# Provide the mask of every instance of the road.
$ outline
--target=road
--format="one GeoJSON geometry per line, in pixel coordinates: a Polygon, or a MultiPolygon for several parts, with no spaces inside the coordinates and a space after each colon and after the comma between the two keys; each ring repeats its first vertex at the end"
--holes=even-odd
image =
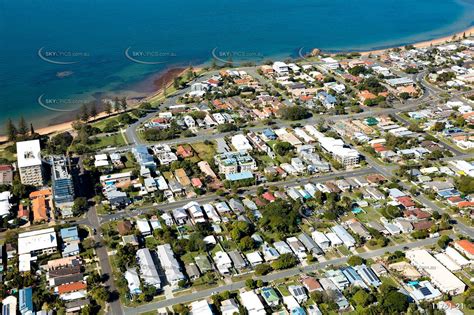
{"type": "MultiPolygon", "coordinates": [[[[420,105],[430,101],[439,99],[439,94],[445,92],[425,81],[425,73],[420,73],[413,77],[416,82],[420,84],[424,94],[418,99],[396,104],[395,108],[375,109],[370,109],[358,114],[342,115],[319,115],[303,121],[292,122],[277,120],[272,127],[287,127],[295,123],[310,124],[315,124],[321,119],[328,121],[335,121],[343,119],[355,119],[384,114],[392,114],[404,124],[409,123],[397,114],[400,112],[417,109],[420,105]]],[[[192,301],[208,297],[214,292],[220,292],[230,290],[237,290],[245,286],[244,280],[228,285],[192,293],[182,296],[133,308],[124,307],[124,314],[135,314],[155,310],[159,308],[192,301]]],[[[321,176],[315,179],[295,179],[284,182],[272,183],[273,186],[281,187],[301,185],[309,181],[316,182],[321,182],[343,176],[347,177],[361,175],[376,171],[391,179],[393,168],[380,165],[366,155],[366,159],[371,167],[366,169],[321,176]]],[[[345,263],[348,257],[344,257],[310,265],[305,267],[291,269],[261,277],[265,281],[272,281],[323,268],[331,264],[335,265],[345,263]]],[[[145,144],[143,140],[137,135],[137,129],[145,122],[154,117],[157,113],[151,112],[127,128],[125,133],[131,145],[122,147],[115,150],[126,150],[136,145],[145,144]]],[[[362,253],[361,257],[368,258],[379,256],[388,251],[402,250],[406,246],[410,248],[434,244],[437,239],[431,238],[411,243],[393,246],[374,251],[362,253]]],[[[204,130],[195,137],[175,139],[159,142],[169,144],[192,143],[221,138],[232,133],[214,133],[204,130]]],[[[168,212],[187,203],[191,200],[182,200],[173,203],[155,206],[142,207],[133,211],[131,215],[138,215],[145,212],[158,209],[168,212]]],[[[97,220],[92,219],[90,223],[94,226],[113,220],[130,216],[129,210],[98,217],[95,208],[92,214],[97,220]]],[[[112,280],[110,264],[105,247],[98,252],[103,272],[109,274],[112,280]]],[[[440,213],[446,212],[422,194],[414,198],[420,203],[440,213]]],[[[189,86],[166,99],[162,107],[176,104],[179,97],[189,91],[189,86]]],[[[474,230],[461,222],[457,222],[456,227],[462,233],[474,237],[474,230]]],[[[207,195],[192,200],[202,203],[218,200],[218,195],[207,195]]],[[[444,143],[445,147],[453,152],[457,158],[472,157],[444,143]]],[[[111,303],[111,309],[114,314],[121,314],[120,302],[111,303]]],[[[254,69],[248,68],[252,75],[263,84],[266,79],[255,73],[254,69]]],[[[269,126],[246,127],[250,131],[259,132],[269,126]]],[[[250,187],[245,193],[255,193],[258,187],[250,187]]],[[[410,186],[404,182],[400,182],[403,189],[409,190],[410,186]]],[[[204,80],[206,77],[199,77],[189,84],[204,80]]],[[[107,284],[113,290],[115,289],[113,280],[107,284]]],[[[205,76],[209,77],[218,72],[211,72],[205,76]]]]}
{"type": "Polygon", "coordinates": [[[97,234],[93,236],[94,240],[97,245],[95,250],[100,263],[101,271],[102,275],[106,276],[107,280],[105,284],[109,292],[116,294],[115,300],[109,303],[109,307],[108,314],[119,315],[123,314],[123,313],[120,301],[118,297],[118,291],[115,285],[112,269],[109,259],[106,245],[104,244],[104,240],[101,236],[101,230],[99,220],[95,206],[89,208],[86,216],[86,220],[89,226],[96,230],[97,234]]]}
{"type": "MultiPolygon", "coordinates": [[[[415,109],[420,105],[431,100],[432,98],[437,96],[440,91],[436,91],[433,87],[424,81],[424,72],[417,75],[415,79],[421,85],[424,90],[423,94],[420,98],[413,100],[409,100],[404,103],[396,102],[394,108],[380,108],[370,109],[360,113],[341,115],[315,115],[308,119],[301,121],[295,121],[291,122],[280,120],[274,120],[272,127],[289,127],[289,125],[297,123],[308,124],[314,124],[319,120],[323,119],[335,121],[335,120],[364,118],[376,115],[389,114],[393,114],[402,111],[415,109]]],[[[142,124],[156,116],[156,112],[150,112],[149,114],[139,119],[134,123],[128,126],[125,132],[127,138],[131,145],[121,147],[120,149],[129,149],[133,146],[146,143],[138,134],[138,130],[142,124]]],[[[166,99],[160,108],[164,108],[176,104],[179,97],[190,92],[190,87],[193,83],[202,81],[218,73],[218,71],[212,71],[202,76],[197,78],[190,82],[186,88],[178,91],[174,94],[166,99]]],[[[191,138],[172,139],[172,140],[156,142],[166,144],[175,144],[201,142],[207,139],[210,140],[223,137],[231,133],[222,133],[209,135],[209,131],[204,131],[203,135],[200,134],[195,137],[191,138]]],[[[267,85],[271,87],[273,85],[267,79],[258,74],[253,67],[243,67],[239,69],[247,72],[263,85],[267,85]]],[[[263,130],[269,126],[264,126],[260,127],[250,127],[245,129],[256,132],[263,130]]]]}
{"type": "MultiPolygon", "coordinates": [[[[463,152],[462,152],[453,146],[447,143],[441,139],[439,138],[436,139],[438,140],[440,145],[444,147],[445,150],[451,151],[454,155],[454,156],[458,156],[463,155],[463,152]]],[[[411,123],[400,115],[399,113],[395,113],[391,115],[397,119],[397,120],[403,124],[408,128],[409,127],[411,123]]]]}
{"type": "MultiPolygon", "coordinates": [[[[214,201],[221,198],[215,194],[209,194],[204,196],[192,199],[187,199],[165,204],[161,204],[154,206],[146,206],[138,208],[132,211],[126,209],[112,214],[103,215],[99,215],[100,224],[130,216],[131,214],[135,216],[146,213],[149,211],[158,210],[166,211],[167,212],[183,206],[191,201],[195,201],[202,204],[214,201]]],[[[295,178],[285,181],[268,183],[268,186],[277,187],[291,187],[304,185],[309,182],[314,183],[319,183],[342,177],[351,177],[371,174],[377,171],[372,167],[359,169],[343,172],[333,173],[326,175],[315,176],[307,178],[295,178]]],[[[244,191],[241,195],[255,194],[259,186],[253,186],[251,187],[241,189],[244,191]]]]}
{"type": "MultiPolygon", "coordinates": [[[[154,302],[132,308],[124,307],[124,314],[129,315],[152,311],[177,304],[188,303],[193,301],[207,298],[213,295],[213,293],[218,293],[226,291],[234,291],[245,287],[245,281],[240,281],[210,289],[194,292],[181,296],[162,301],[154,302]]],[[[291,277],[325,268],[331,265],[338,265],[343,264],[347,261],[348,257],[343,257],[312,264],[304,267],[298,267],[282,271],[269,274],[265,276],[258,277],[254,277],[254,279],[261,279],[265,282],[271,282],[280,279],[291,277]]],[[[391,246],[372,251],[367,251],[358,255],[366,259],[377,257],[389,252],[401,251],[405,251],[404,247],[413,248],[429,246],[435,244],[438,240],[435,238],[430,238],[409,243],[391,246]]]]}
{"type": "MultiPolygon", "coordinates": [[[[104,153],[121,152],[129,150],[137,145],[148,144],[165,144],[170,145],[189,144],[202,142],[206,140],[213,140],[238,133],[239,131],[218,133],[214,129],[201,130],[196,136],[188,138],[179,138],[154,142],[145,142],[138,134],[138,130],[142,124],[156,116],[156,112],[152,112],[141,118],[136,122],[128,127],[125,132],[127,138],[131,144],[113,148],[107,148],[100,151],[104,153]]],[[[272,128],[287,128],[295,124],[317,124],[320,120],[335,121],[350,119],[360,119],[380,115],[396,114],[397,112],[415,109],[423,102],[419,100],[415,102],[409,102],[400,106],[392,108],[377,108],[364,111],[360,113],[340,115],[315,115],[307,119],[299,121],[287,121],[277,119],[273,120],[272,128]]],[[[244,129],[257,133],[269,128],[267,124],[261,126],[247,127],[244,129]]]]}
{"type": "MultiPolygon", "coordinates": [[[[393,174],[392,170],[389,166],[381,165],[374,160],[371,156],[362,152],[358,152],[363,155],[368,163],[372,167],[387,178],[392,178],[393,174]]],[[[435,211],[439,212],[440,214],[447,213],[442,207],[440,207],[432,201],[425,195],[422,193],[417,196],[412,196],[414,200],[428,208],[435,211]]],[[[456,229],[460,232],[471,237],[474,237],[474,229],[465,225],[465,224],[458,220],[456,224],[455,223],[456,229]]],[[[401,181],[400,180],[399,185],[406,191],[410,191],[411,186],[405,182],[401,181]]]]}

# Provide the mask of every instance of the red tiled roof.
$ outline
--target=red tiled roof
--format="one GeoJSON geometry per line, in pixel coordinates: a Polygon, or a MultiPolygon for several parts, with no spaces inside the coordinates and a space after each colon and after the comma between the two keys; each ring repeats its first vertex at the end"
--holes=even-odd
{"type": "Polygon", "coordinates": [[[41,190],[35,191],[31,193],[30,193],[29,197],[32,198],[41,197],[39,196],[45,197],[50,196],[52,193],[50,189],[45,189],[41,190]]]}
{"type": "Polygon", "coordinates": [[[415,209],[413,210],[407,210],[403,212],[405,217],[414,216],[419,219],[421,220],[426,219],[431,217],[431,214],[425,211],[423,211],[419,209],[415,209]]]}
{"type": "Polygon", "coordinates": [[[58,293],[61,294],[78,291],[86,289],[87,287],[86,283],[85,283],[81,281],[79,282],[75,282],[58,286],[58,293]]]}
{"type": "Polygon", "coordinates": [[[406,208],[413,207],[416,205],[412,199],[408,196],[398,197],[397,199],[400,204],[406,208]]]}
{"type": "Polygon", "coordinates": [[[313,277],[305,277],[302,281],[303,285],[307,288],[309,292],[311,292],[322,288],[321,285],[317,279],[313,277]]]}
{"type": "Polygon", "coordinates": [[[459,202],[457,205],[457,207],[461,208],[470,207],[474,207],[474,202],[468,201],[461,201],[463,202],[459,202]]]}
{"type": "Polygon", "coordinates": [[[266,193],[262,194],[262,197],[267,200],[270,201],[274,201],[276,199],[273,195],[273,194],[269,192],[264,192],[266,193]]]}
{"type": "Polygon", "coordinates": [[[463,199],[459,196],[452,196],[454,197],[449,197],[447,200],[451,203],[456,204],[464,200],[465,199],[463,199]]]}
{"type": "Polygon", "coordinates": [[[200,179],[198,178],[193,178],[192,177],[191,182],[194,187],[202,187],[202,183],[200,179]]]}
{"type": "Polygon", "coordinates": [[[417,222],[413,223],[413,226],[415,230],[425,230],[431,228],[431,227],[433,224],[433,222],[431,221],[419,221],[421,222],[417,222]]]}
{"type": "Polygon", "coordinates": [[[13,170],[13,167],[10,165],[0,165],[0,171],[6,171],[13,170]]]}
{"type": "Polygon", "coordinates": [[[471,242],[467,240],[461,240],[454,242],[458,245],[465,251],[472,255],[474,255],[474,244],[471,242]]]}

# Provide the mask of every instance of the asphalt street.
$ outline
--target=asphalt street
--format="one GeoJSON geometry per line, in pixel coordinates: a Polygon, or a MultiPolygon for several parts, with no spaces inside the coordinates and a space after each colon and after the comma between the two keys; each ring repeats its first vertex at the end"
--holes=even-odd
{"type": "MultiPolygon", "coordinates": [[[[159,309],[164,307],[168,307],[177,304],[188,303],[197,300],[208,298],[214,294],[226,291],[232,291],[241,289],[245,287],[245,281],[238,281],[231,284],[225,285],[210,289],[194,292],[188,294],[158,302],[154,302],[132,308],[124,307],[124,314],[129,315],[142,313],[159,309]]],[[[318,270],[332,265],[334,266],[343,264],[347,261],[348,257],[339,258],[316,263],[303,267],[298,267],[278,272],[272,273],[268,275],[260,277],[254,277],[254,279],[261,279],[265,282],[271,282],[280,279],[296,276],[301,274],[318,270]]],[[[361,253],[360,256],[366,259],[380,256],[386,253],[386,252],[405,251],[405,248],[410,249],[432,245],[438,241],[435,237],[426,239],[405,244],[390,246],[377,250],[361,253]]]]}
{"type": "MultiPolygon", "coordinates": [[[[431,85],[424,80],[425,73],[421,73],[413,77],[423,90],[423,96],[416,100],[410,100],[403,103],[397,102],[393,108],[384,108],[370,109],[361,113],[345,115],[319,115],[303,121],[288,122],[275,119],[272,128],[281,127],[288,127],[293,124],[299,123],[304,124],[314,124],[323,119],[327,121],[334,121],[346,119],[362,118],[382,114],[392,114],[405,125],[409,123],[397,114],[404,111],[415,110],[421,105],[431,101],[438,101],[440,94],[445,92],[431,85]]],[[[245,285],[244,281],[234,282],[234,283],[206,290],[191,293],[162,301],[149,303],[135,308],[121,307],[119,300],[111,304],[111,313],[116,314],[136,314],[151,311],[181,303],[186,303],[208,297],[217,292],[242,289],[245,285]]],[[[284,182],[270,183],[274,186],[281,187],[299,186],[309,182],[321,182],[340,177],[347,177],[370,174],[376,171],[391,179],[393,175],[393,167],[383,166],[374,161],[370,156],[365,157],[371,167],[352,171],[336,173],[309,178],[293,179],[284,182]]],[[[100,230],[100,224],[125,217],[133,216],[156,210],[168,211],[184,205],[190,201],[190,199],[177,201],[172,203],[141,207],[133,210],[126,210],[112,214],[98,216],[94,208],[89,215],[77,223],[83,223],[100,230]]],[[[295,268],[270,274],[260,278],[268,282],[312,271],[332,265],[338,265],[346,262],[347,257],[343,257],[313,264],[308,266],[295,268]]],[[[140,144],[148,144],[140,138],[137,131],[141,128],[142,124],[155,116],[156,112],[151,112],[127,128],[125,133],[131,145],[103,150],[107,151],[124,151],[140,144]]],[[[405,244],[396,245],[360,254],[363,258],[370,258],[379,256],[387,252],[425,246],[434,244],[438,239],[430,238],[405,244]]],[[[158,142],[165,144],[195,143],[224,137],[233,133],[216,133],[205,129],[193,138],[181,138],[158,142]]],[[[103,273],[109,274],[112,279],[109,259],[105,247],[100,246],[97,250],[103,273]]],[[[422,204],[441,213],[446,212],[422,194],[414,198],[422,204]]],[[[189,86],[165,100],[163,107],[176,104],[178,98],[189,91],[189,86]]],[[[472,154],[466,154],[444,143],[442,144],[453,152],[455,157],[444,160],[472,158],[472,154]]],[[[458,221],[455,225],[458,232],[474,237],[474,230],[458,221]]],[[[221,198],[214,194],[191,199],[203,204],[221,198]]],[[[260,76],[251,68],[241,68],[247,71],[263,84],[269,84],[266,79],[260,76]]],[[[205,79],[218,72],[215,71],[195,79],[191,84],[205,79]]],[[[269,126],[246,127],[247,130],[258,132],[269,126]]],[[[255,193],[258,187],[252,187],[245,190],[246,194],[255,193]]],[[[116,290],[113,281],[109,280],[107,284],[111,290],[116,290]]],[[[404,189],[409,190],[410,186],[403,182],[399,182],[404,189]]],[[[103,243],[101,237],[95,237],[98,242],[103,243]]],[[[452,95],[456,100],[459,95],[452,95]]]]}

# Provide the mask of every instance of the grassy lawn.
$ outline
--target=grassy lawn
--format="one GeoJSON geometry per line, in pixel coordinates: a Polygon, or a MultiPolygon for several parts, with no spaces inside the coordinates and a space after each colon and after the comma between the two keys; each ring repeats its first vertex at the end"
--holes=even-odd
{"type": "Polygon", "coordinates": [[[406,239],[404,238],[400,235],[396,235],[389,238],[395,243],[398,244],[406,243],[406,239]]]}
{"type": "Polygon", "coordinates": [[[222,251],[223,250],[220,244],[217,244],[212,250],[210,254],[213,258],[218,251],[222,251]]]}
{"type": "Polygon", "coordinates": [[[278,285],[277,288],[279,292],[280,292],[282,296],[290,296],[290,293],[286,285],[282,284],[283,285],[278,285]]]}
{"type": "Polygon", "coordinates": [[[465,283],[468,285],[472,284],[471,283],[470,280],[465,273],[461,272],[456,272],[455,275],[459,278],[465,283]]]}
{"type": "Polygon", "coordinates": [[[112,147],[125,145],[126,144],[124,138],[121,133],[118,133],[113,135],[96,138],[97,142],[91,145],[92,148],[97,149],[105,148],[110,146],[112,147]]]}
{"type": "Polygon", "coordinates": [[[4,145],[0,147],[0,159],[5,159],[12,162],[15,161],[16,161],[16,155],[13,153],[12,153],[5,149],[7,147],[4,145]]]}
{"type": "MultiPolygon", "coordinates": [[[[368,243],[366,243],[367,248],[370,250],[374,250],[378,249],[383,248],[383,247],[379,245],[375,245],[373,246],[368,243]]],[[[394,245],[394,241],[393,243],[389,238],[389,242],[386,247],[394,245]]]]}
{"type": "Polygon", "coordinates": [[[336,248],[340,251],[338,252],[340,252],[345,256],[350,256],[353,254],[344,246],[342,245],[336,248]]]}
{"type": "Polygon", "coordinates": [[[340,256],[338,253],[332,250],[331,251],[327,251],[325,254],[326,259],[329,260],[337,258],[341,257],[340,256]]]}
{"type": "Polygon", "coordinates": [[[153,105],[156,105],[165,100],[166,97],[171,95],[177,91],[177,89],[172,85],[171,85],[167,87],[166,91],[166,95],[165,95],[161,92],[152,97],[148,100],[149,103],[153,105]]]}
{"type": "Polygon", "coordinates": [[[194,252],[187,252],[187,253],[183,255],[180,257],[183,262],[183,263],[188,264],[194,263],[194,257],[195,257],[201,254],[205,254],[204,253],[194,252]]]}
{"type": "Polygon", "coordinates": [[[249,273],[234,275],[232,277],[232,281],[234,282],[245,281],[245,280],[253,278],[254,274],[255,273],[251,272],[249,273]]]}
{"type": "Polygon", "coordinates": [[[350,218],[355,218],[361,222],[366,223],[372,221],[377,221],[380,219],[381,215],[378,211],[371,207],[365,207],[362,212],[361,212],[357,214],[349,213],[348,216],[350,218]]]}
{"type": "Polygon", "coordinates": [[[115,116],[112,116],[99,120],[98,121],[91,124],[92,126],[97,128],[101,130],[103,130],[103,129],[107,124],[108,123],[112,121],[116,121],[117,123],[117,115],[113,115],[115,116]]]}
{"type": "Polygon", "coordinates": [[[104,215],[113,212],[110,208],[107,208],[105,207],[101,204],[100,204],[96,206],[97,213],[100,214],[104,215]]]}
{"type": "Polygon", "coordinates": [[[366,251],[366,249],[364,247],[360,247],[355,250],[359,253],[367,252],[366,251]]]}
{"type": "Polygon", "coordinates": [[[274,160],[267,155],[265,154],[266,155],[261,154],[263,155],[258,155],[254,157],[258,160],[258,165],[262,165],[266,167],[269,166],[275,165],[276,164],[274,160]]]}
{"type": "Polygon", "coordinates": [[[216,154],[216,146],[214,141],[211,145],[206,144],[203,142],[198,142],[200,143],[195,143],[191,145],[193,149],[197,154],[201,160],[211,160],[213,159],[215,154],[216,154]]]}

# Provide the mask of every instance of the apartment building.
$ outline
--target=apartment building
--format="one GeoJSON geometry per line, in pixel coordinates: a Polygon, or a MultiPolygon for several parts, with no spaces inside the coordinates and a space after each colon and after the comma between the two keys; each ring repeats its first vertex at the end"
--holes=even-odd
{"type": "Polygon", "coordinates": [[[215,156],[214,158],[217,165],[220,173],[227,174],[232,174],[246,172],[251,172],[257,168],[256,161],[248,154],[244,152],[227,152],[215,156]]]}
{"type": "Polygon", "coordinates": [[[40,142],[39,140],[31,140],[27,141],[17,142],[17,158],[18,168],[20,175],[20,179],[23,185],[42,186],[44,183],[43,166],[42,166],[40,142]]]}

